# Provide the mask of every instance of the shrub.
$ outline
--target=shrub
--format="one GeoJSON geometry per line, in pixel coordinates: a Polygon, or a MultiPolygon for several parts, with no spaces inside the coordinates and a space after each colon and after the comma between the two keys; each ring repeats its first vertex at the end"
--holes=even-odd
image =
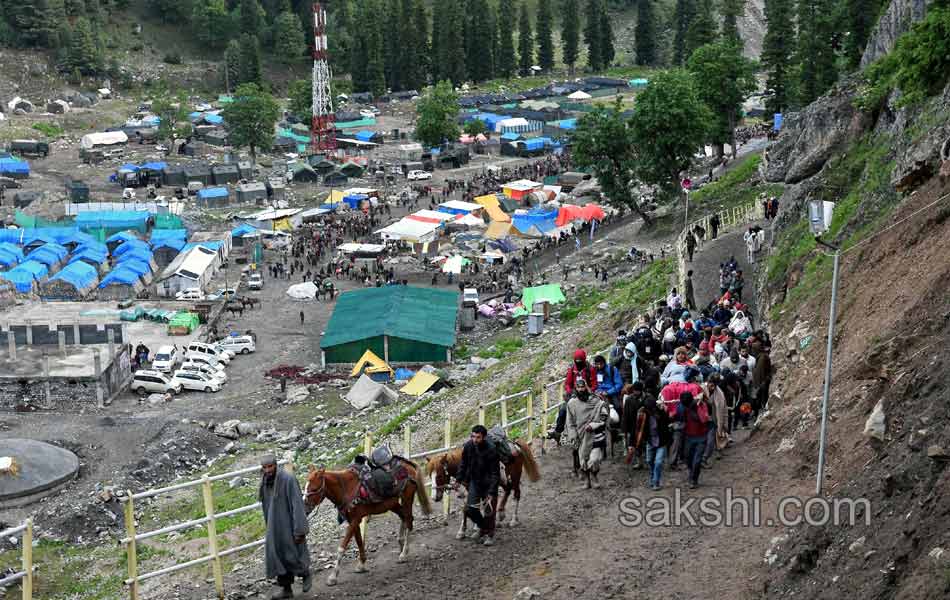
{"type": "Polygon", "coordinates": [[[183,62],[181,54],[177,53],[168,53],[164,55],[163,60],[164,63],[174,65],[179,65],[183,62]]]}

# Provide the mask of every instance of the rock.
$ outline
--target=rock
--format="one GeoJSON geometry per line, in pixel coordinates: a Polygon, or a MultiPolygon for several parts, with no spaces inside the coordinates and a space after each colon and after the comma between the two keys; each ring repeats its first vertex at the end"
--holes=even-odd
{"type": "Polygon", "coordinates": [[[86,96],[82,94],[77,93],[68,98],[69,102],[76,108],[89,108],[94,104],[91,99],[86,96]]]}
{"type": "Polygon", "coordinates": [[[852,554],[856,555],[862,553],[863,551],[866,540],[866,536],[861,536],[849,545],[848,551],[852,554]]]}
{"type": "Polygon", "coordinates": [[[242,477],[238,476],[230,480],[228,485],[230,489],[235,489],[244,485],[247,481],[242,477]]]}
{"type": "Polygon", "coordinates": [[[912,450],[917,451],[921,450],[924,442],[929,433],[927,429],[921,429],[912,431],[908,438],[908,445],[912,450]]]}
{"type": "Polygon", "coordinates": [[[608,310],[609,308],[609,303],[605,302],[603,302],[599,304],[598,307],[600,310],[608,310]]]}
{"type": "Polygon", "coordinates": [[[236,425],[236,429],[239,435],[243,436],[250,435],[254,435],[258,434],[260,430],[260,426],[258,424],[250,422],[241,422],[236,425]]]}
{"type": "Polygon", "coordinates": [[[877,402],[877,404],[871,414],[867,419],[864,430],[864,435],[880,441],[884,441],[886,429],[886,417],[883,408],[883,398],[877,402]]]}
{"type": "Polygon", "coordinates": [[[223,452],[228,454],[232,454],[236,452],[238,448],[238,443],[231,441],[223,448],[223,452]]]}
{"type": "Polygon", "coordinates": [[[301,402],[307,399],[310,395],[309,388],[305,385],[288,385],[286,391],[286,402],[289,404],[293,404],[301,402]]]}
{"type": "Polygon", "coordinates": [[[540,592],[528,586],[526,586],[520,590],[514,595],[513,600],[539,600],[543,597],[540,592]]]}
{"type": "Polygon", "coordinates": [[[103,503],[107,503],[113,500],[115,496],[113,489],[114,488],[108,487],[100,491],[97,495],[97,499],[103,503]]]}
{"type": "Polygon", "coordinates": [[[235,440],[239,438],[238,432],[233,428],[224,429],[217,426],[214,431],[215,435],[226,439],[235,440]]]}
{"type": "Polygon", "coordinates": [[[484,359],[478,356],[472,356],[470,359],[470,363],[478,365],[482,363],[484,359]]]}
{"type": "Polygon", "coordinates": [[[493,367],[501,362],[499,359],[493,357],[484,360],[481,366],[486,369],[493,367]]]}
{"type": "Polygon", "coordinates": [[[928,447],[927,452],[927,456],[932,459],[939,461],[946,460],[950,459],[950,455],[945,448],[939,445],[935,444],[928,447]]]}
{"type": "Polygon", "coordinates": [[[878,20],[877,24],[872,31],[861,59],[860,65],[862,69],[881,57],[893,50],[898,37],[909,30],[912,25],[925,17],[927,5],[932,3],[932,0],[892,0],[878,20]]]}

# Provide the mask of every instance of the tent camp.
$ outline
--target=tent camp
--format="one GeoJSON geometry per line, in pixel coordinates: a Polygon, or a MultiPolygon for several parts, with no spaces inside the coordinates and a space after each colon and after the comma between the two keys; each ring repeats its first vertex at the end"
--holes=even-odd
{"type": "Polygon", "coordinates": [[[437,210],[443,212],[454,215],[463,215],[479,211],[482,209],[482,205],[475,203],[466,202],[457,200],[449,200],[438,205],[437,210]]]}
{"type": "Polygon", "coordinates": [[[474,198],[475,202],[483,207],[492,221],[510,222],[510,216],[503,211],[500,205],[498,197],[494,194],[490,194],[474,198]]]}
{"type": "Polygon", "coordinates": [[[484,235],[488,238],[496,240],[498,239],[502,239],[510,235],[511,223],[502,221],[492,221],[489,225],[484,235]]]}
{"type": "Polygon", "coordinates": [[[368,375],[363,374],[357,381],[346,395],[345,400],[357,410],[361,410],[379,405],[386,405],[398,400],[398,394],[383,384],[375,382],[368,375]]]}
{"type": "Polygon", "coordinates": [[[0,158],[0,176],[7,177],[14,179],[25,179],[29,177],[30,173],[30,167],[28,162],[12,158],[0,158]]]}
{"type": "Polygon", "coordinates": [[[267,197],[267,189],[265,184],[261,182],[251,182],[244,184],[238,185],[236,191],[237,201],[243,203],[247,203],[262,204],[267,197]]]}
{"type": "Polygon", "coordinates": [[[134,268],[132,264],[119,265],[102,278],[98,286],[98,300],[124,300],[136,297],[144,288],[139,271],[134,268]]]}
{"type": "Polygon", "coordinates": [[[172,297],[179,291],[189,288],[195,288],[204,289],[210,281],[213,274],[218,252],[201,245],[195,245],[177,256],[172,262],[161,274],[157,287],[158,296],[172,297]]]}
{"type": "Polygon", "coordinates": [[[566,97],[569,99],[578,101],[589,100],[593,97],[591,95],[581,90],[577,90],[566,97]]]}
{"type": "Polygon", "coordinates": [[[451,349],[455,342],[458,305],[458,292],[398,285],[348,291],[340,296],[320,343],[324,365],[335,363],[354,363],[369,349],[389,363],[447,362],[451,360],[451,349]]]}
{"type": "Polygon", "coordinates": [[[440,224],[453,221],[457,216],[448,212],[438,211],[434,211],[426,209],[422,209],[405,217],[404,218],[425,223],[440,224]]]}
{"type": "Polygon", "coordinates": [[[425,243],[434,241],[437,237],[440,224],[438,223],[424,222],[407,218],[404,218],[399,221],[375,232],[387,241],[392,240],[399,240],[417,243],[425,243]]]}
{"type": "Polygon", "coordinates": [[[112,132],[94,133],[85,135],[81,138],[80,145],[83,150],[91,150],[102,147],[118,145],[123,145],[128,143],[128,138],[125,132],[121,131],[116,131],[112,132]]]}
{"type": "Polygon", "coordinates": [[[394,373],[393,369],[389,365],[370,350],[366,350],[357,362],[351,372],[351,377],[356,377],[364,373],[368,375],[375,381],[381,382],[390,380],[394,373]]]}
{"type": "Polygon", "coordinates": [[[213,181],[215,185],[224,185],[230,183],[236,183],[240,178],[238,166],[233,164],[214,165],[211,170],[213,181]]]}

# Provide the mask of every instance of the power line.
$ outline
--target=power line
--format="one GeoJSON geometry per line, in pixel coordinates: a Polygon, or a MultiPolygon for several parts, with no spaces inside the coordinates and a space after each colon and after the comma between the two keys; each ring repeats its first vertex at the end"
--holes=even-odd
{"type": "Polygon", "coordinates": [[[947,193],[925,206],[912,213],[899,221],[879,231],[867,238],[862,240],[846,250],[842,251],[842,255],[846,254],[850,252],[881,235],[909,220],[918,214],[930,208],[949,197],[950,197],[950,193],[947,193]]]}

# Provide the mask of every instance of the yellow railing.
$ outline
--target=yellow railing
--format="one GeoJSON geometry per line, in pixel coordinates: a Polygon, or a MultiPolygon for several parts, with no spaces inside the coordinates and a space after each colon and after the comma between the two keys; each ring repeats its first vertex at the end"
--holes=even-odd
{"type": "Polygon", "coordinates": [[[20,539],[21,554],[21,570],[5,577],[0,580],[0,588],[19,582],[21,586],[23,600],[32,600],[33,593],[34,568],[32,555],[33,547],[33,519],[28,519],[20,525],[0,532],[0,540],[20,534],[20,539]]]}

